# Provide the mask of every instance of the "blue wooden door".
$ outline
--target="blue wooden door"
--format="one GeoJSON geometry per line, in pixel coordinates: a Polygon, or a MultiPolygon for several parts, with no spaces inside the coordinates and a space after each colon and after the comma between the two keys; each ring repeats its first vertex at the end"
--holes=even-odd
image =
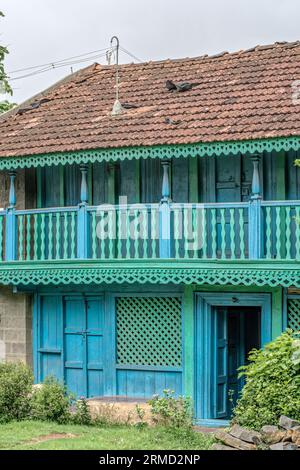
{"type": "Polygon", "coordinates": [[[68,389],[78,397],[81,396],[90,397],[103,395],[103,331],[104,313],[103,298],[99,296],[69,295],[65,296],[45,295],[41,297],[39,305],[39,324],[37,340],[38,344],[38,371],[37,376],[39,381],[43,381],[47,376],[52,375],[65,382],[68,389]]]}
{"type": "Polygon", "coordinates": [[[214,408],[215,418],[219,419],[227,417],[228,411],[227,402],[228,404],[228,331],[227,308],[218,308],[215,312],[215,327],[214,336],[216,341],[215,346],[215,399],[214,408]]]}
{"type": "Polygon", "coordinates": [[[64,327],[65,349],[65,380],[69,389],[78,396],[92,397],[93,396],[101,396],[103,392],[103,306],[102,299],[98,297],[81,297],[71,296],[65,298],[65,323],[64,327]]]}

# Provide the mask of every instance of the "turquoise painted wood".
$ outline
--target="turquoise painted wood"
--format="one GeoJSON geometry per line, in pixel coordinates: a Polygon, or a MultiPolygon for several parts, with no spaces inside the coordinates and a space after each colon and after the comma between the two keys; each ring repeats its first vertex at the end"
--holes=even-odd
{"type": "Polygon", "coordinates": [[[256,259],[260,258],[284,260],[300,259],[300,201],[265,201],[251,199],[250,203],[179,204],[164,202],[160,205],[105,206],[95,207],[84,204],[75,207],[23,210],[8,209],[1,217],[2,237],[2,244],[6,246],[5,259],[23,261],[83,259],[154,259],[158,258],[195,259],[224,259],[231,260],[252,258],[256,259]]]}
{"type": "Polygon", "coordinates": [[[65,382],[69,390],[78,397],[82,396],[90,397],[103,395],[103,370],[104,366],[103,355],[104,315],[103,297],[99,296],[68,295],[64,296],[45,295],[38,297],[38,325],[36,342],[37,346],[37,373],[39,381],[43,381],[47,376],[52,375],[65,382]]]}
{"type": "Polygon", "coordinates": [[[216,389],[214,395],[215,397],[213,407],[213,411],[214,417],[218,419],[223,418],[227,418],[228,412],[227,407],[228,391],[228,338],[227,311],[225,307],[222,309],[214,309],[212,313],[214,325],[213,337],[215,342],[214,348],[216,356],[215,358],[216,374],[216,389]]]}
{"type": "MultiPolygon", "coordinates": [[[[35,299],[34,318],[35,371],[37,382],[42,381],[49,375],[53,375],[65,383],[69,390],[78,397],[83,396],[87,397],[121,395],[133,397],[148,398],[157,393],[161,395],[164,389],[170,389],[175,391],[176,395],[182,394],[182,367],[165,366],[143,366],[131,364],[119,365],[116,356],[116,340],[117,336],[115,296],[94,294],[58,294],[51,292],[43,294],[37,294],[35,299]]],[[[144,294],[146,303],[147,294],[144,294]]]]}
{"type": "MultiPolygon", "coordinates": [[[[271,311],[271,296],[267,294],[221,293],[195,293],[195,336],[194,340],[195,348],[195,391],[194,389],[196,419],[201,421],[212,420],[222,421],[229,418],[230,410],[228,399],[229,382],[233,385],[232,363],[238,362],[242,363],[245,357],[245,349],[244,340],[235,338],[234,340],[228,336],[228,307],[234,309],[239,308],[239,315],[243,314],[244,309],[251,307],[251,311],[257,318],[257,308],[260,312],[260,320],[259,327],[260,333],[259,346],[262,346],[270,341],[272,336],[271,311]],[[233,351],[233,342],[239,342],[239,351],[233,351]]],[[[254,330],[258,331],[258,325],[254,330]]]]}

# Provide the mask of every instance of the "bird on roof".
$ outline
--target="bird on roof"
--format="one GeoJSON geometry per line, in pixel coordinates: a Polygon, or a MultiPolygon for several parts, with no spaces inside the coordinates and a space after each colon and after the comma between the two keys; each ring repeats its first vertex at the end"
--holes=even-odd
{"type": "Polygon", "coordinates": [[[194,87],[200,85],[200,83],[182,82],[177,83],[177,84],[170,80],[167,80],[165,84],[166,87],[168,91],[175,91],[182,92],[190,90],[194,87]]]}

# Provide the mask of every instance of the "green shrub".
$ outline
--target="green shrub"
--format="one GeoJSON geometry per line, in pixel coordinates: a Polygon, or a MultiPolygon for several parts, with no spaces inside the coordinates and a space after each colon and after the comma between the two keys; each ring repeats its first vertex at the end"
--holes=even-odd
{"type": "Polygon", "coordinates": [[[12,420],[21,420],[29,417],[30,410],[30,398],[33,382],[33,375],[30,369],[22,363],[0,363],[0,423],[8,422],[12,420]]]}
{"type": "Polygon", "coordinates": [[[249,364],[241,368],[241,375],[245,375],[246,381],[241,397],[238,401],[234,413],[233,421],[239,424],[250,428],[257,429],[266,424],[278,424],[279,415],[286,415],[295,419],[300,419],[300,341],[294,338],[291,331],[287,330],[263,349],[259,350],[253,350],[249,356],[249,364]]]}
{"type": "Polygon", "coordinates": [[[71,420],[70,411],[72,396],[67,393],[66,387],[53,377],[47,377],[40,388],[36,389],[32,394],[31,415],[32,419],[35,419],[43,421],[53,421],[59,423],[66,423],[71,420]]]}
{"type": "Polygon", "coordinates": [[[151,409],[152,418],[155,424],[176,428],[192,428],[192,403],[190,398],[179,396],[177,399],[174,395],[174,391],[164,389],[162,397],[155,395],[149,402],[151,409]]]}
{"type": "Polygon", "coordinates": [[[87,401],[83,396],[81,399],[76,401],[75,406],[74,412],[71,417],[71,419],[73,424],[84,425],[89,425],[93,424],[93,420],[92,419],[87,401]]]}

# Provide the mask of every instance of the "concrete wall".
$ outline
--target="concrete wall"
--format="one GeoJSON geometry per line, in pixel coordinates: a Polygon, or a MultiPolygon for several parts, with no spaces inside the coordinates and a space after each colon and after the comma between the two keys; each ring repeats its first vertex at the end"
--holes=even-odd
{"type": "MultiPolygon", "coordinates": [[[[13,286],[7,287],[0,285],[0,354],[7,361],[16,361],[20,360],[32,365],[32,299],[30,295],[26,294],[13,294],[13,286]]],[[[35,178],[29,177],[27,169],[25,178],[25,170],[20,170],[17,172],[16,183],[17,209],[24,209],[28,207],[33,207],[32,192],[35,191],[35,178]],[[29,189],[28,193],[32,200],[28,200],[27,192],[27,188],[29,189]],[[25,196],[25,187],[26,189],[26,199],[25,196]]],[[[0,207],[5,209],[8,205],[9,189],[9,177],[7,172],[0,172],[0,207]]]]}

